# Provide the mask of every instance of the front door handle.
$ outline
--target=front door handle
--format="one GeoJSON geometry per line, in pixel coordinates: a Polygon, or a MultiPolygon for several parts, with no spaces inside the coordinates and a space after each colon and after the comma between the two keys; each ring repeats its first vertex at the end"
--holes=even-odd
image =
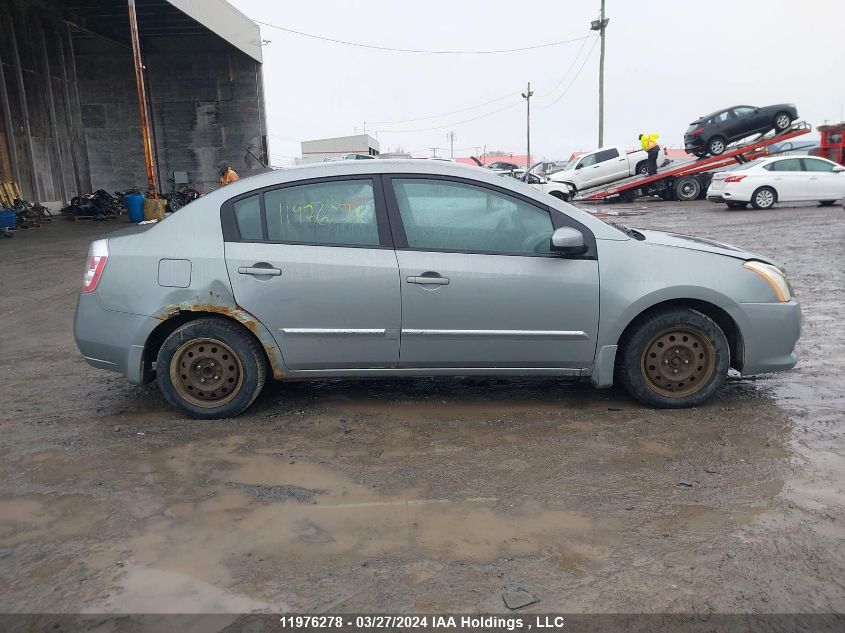
{"type": "Polygon", "coordinates": [[[448,285],[450,282],[449,278],[437,276],[407,276],[407,283],[427,285],[448,285]]]}
{"type": "Polygon", "coordinates": [[[254,266],[244,266],[238,267],[238,274],[260,276],[279,276],[282,274],[282,270],[267,265],[261,266],[258,265],[254,266]]]}

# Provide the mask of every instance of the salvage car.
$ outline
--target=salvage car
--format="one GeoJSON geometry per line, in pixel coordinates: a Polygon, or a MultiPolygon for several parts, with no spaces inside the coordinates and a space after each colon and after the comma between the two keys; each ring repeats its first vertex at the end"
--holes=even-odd
{"type": "MultiPolygon", "coordinates": [[[[621,146],[610,146],[598,149],[573,159],[565,168],[552,174],[547,178],[548,184],[559,183],[567,186],[571,193],[575,193],[591,187],[623,179],[637,174],[644,175],[648,173],[647,165],[648,157],[647,152],[640,150],[627,151],[621,146]]],[[[669,162],[665,147],[658,157],[658,166],[663,166],[669,162]]]]}
{"type": "Polygon", "coordinates": [[[759,107],[744,105],[736,106],[711,113],[692,122],[684,135],[685,151],[702,158],[708,154],[714,156],[721,155],[730,143],[757,134],[764,134],[773,130],[778,133],[788,130],[798,117],[797,107],[793,104],[779,104],[771,106],[759,107]]]}
{"type": "Polygon", "coordinates": [[[744,375],[785,370],[795,365],[802,312],[782,268],[768,257],[708,240],[609,224],[518,181],[481,169],[437,161],[381,160],[308,165],[245,178],[206,195],[159,223],[131,228],[92,242],[75,316],[75,339],[83,356],[93,366],[122,373],[136,385],[156,380],[166,401],[199,419],[236,416],[254,402],[269,377],[282,380],[428,376],[552,376],[577,378],[605,388],[618,382],[636,399],[651,407],[677,408],[701,405],[719,390],[731,366],[744,375]]]}
{"type": "Polygon", "coordinates": [[[749,203],[756,209],[769,209],[778,202],[817,201],[826,206],[845,196],[845,167],[827,159],[807,156],[784,156],[757,159],[731,170],[714,174],[707,192],[707,199],[716,202],[724,202],[731,209],[745,208],[749,203]]]}

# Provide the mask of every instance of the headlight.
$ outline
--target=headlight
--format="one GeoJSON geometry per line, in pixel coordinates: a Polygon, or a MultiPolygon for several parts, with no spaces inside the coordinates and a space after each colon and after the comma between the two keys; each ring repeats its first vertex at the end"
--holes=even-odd
{"type": "Polygon", "coordinates": [[[777,295],[779,301],[784,302],[788,302],[791,298],[792,294],[792,290],[783,272],[775,266],[758,261],[752,260],[743,263],[743,268],[751,271],[761,276],[767,281],[777,295]]]}

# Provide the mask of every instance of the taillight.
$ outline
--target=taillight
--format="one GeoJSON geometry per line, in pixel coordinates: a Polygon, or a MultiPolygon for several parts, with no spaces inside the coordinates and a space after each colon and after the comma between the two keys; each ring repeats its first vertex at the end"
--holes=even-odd
{"type": "Polygon", "coordinates": [[[703,127],[698,127],[693,131],[693,135],[695,136],[699,136],[703,133],[704,129],[703,127]]]}
{"type": "Polygon", "coordinates": [[[735,176],[729,176],[725,179],[725,183],[734,183],[742,181],[742,180],[748,176],[744,175],[737,175],[735,176]]]}
{"type": "Polygon", "coordinates": [[[95,291],[104,270],[108,257],[108,241],[104,239],[92,242],[89,248],[86,268],[83,283],[83,292],[89,293],[95,291]]]}

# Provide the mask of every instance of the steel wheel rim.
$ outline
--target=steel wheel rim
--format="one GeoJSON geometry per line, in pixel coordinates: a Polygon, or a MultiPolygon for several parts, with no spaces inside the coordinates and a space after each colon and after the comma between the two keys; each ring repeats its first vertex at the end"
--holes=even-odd
{"type": "Polygon", "coordinates": [[[237,396],[243,382],[243,368],[239,358],[227,344],[215,339],[205,338],[188,340],[178,348],[172,359],[170,369],[171,382],[179,396],[193,405],[202,408],[215,408],[225,405],[237,396]]]}
{"type": "Polygon", "coordinates": [[[681,188],[681,192],[684,197],[690,197],[692,193],[696,190],[696,186],[689,182],[684,182],[681,188]]]}
{"type": "Polygon", "coordinates": [[[724,151],[725,145],[720,139],[711,143],[711,153],[716,154],[720,154],[724,151]]]}
{"type": "Polygon", "coordinates": [[[776,125],[781,129],[785,129],[790,124],[789,118],[785,115],[780,115],[776,121],[776,125]]]}
{"type": "Polygon", "coordinates": [[[763,207],[768,207],[772,205],[774,201],[774,197],[772,193],[767,190],[757,192],[756,199],[758,206],[763,207]]]}
{"type": "Polygon", "coordinates": [[[665,330],[656,335],[645,347],[641,357],[641,372],[649,387],[658,394],[670,398],[681,398],[695,394],[707,384],[715,371],[716,363],[716,355],[714,346],[708,338],[697,330],[677,327],[665,330]]]}

